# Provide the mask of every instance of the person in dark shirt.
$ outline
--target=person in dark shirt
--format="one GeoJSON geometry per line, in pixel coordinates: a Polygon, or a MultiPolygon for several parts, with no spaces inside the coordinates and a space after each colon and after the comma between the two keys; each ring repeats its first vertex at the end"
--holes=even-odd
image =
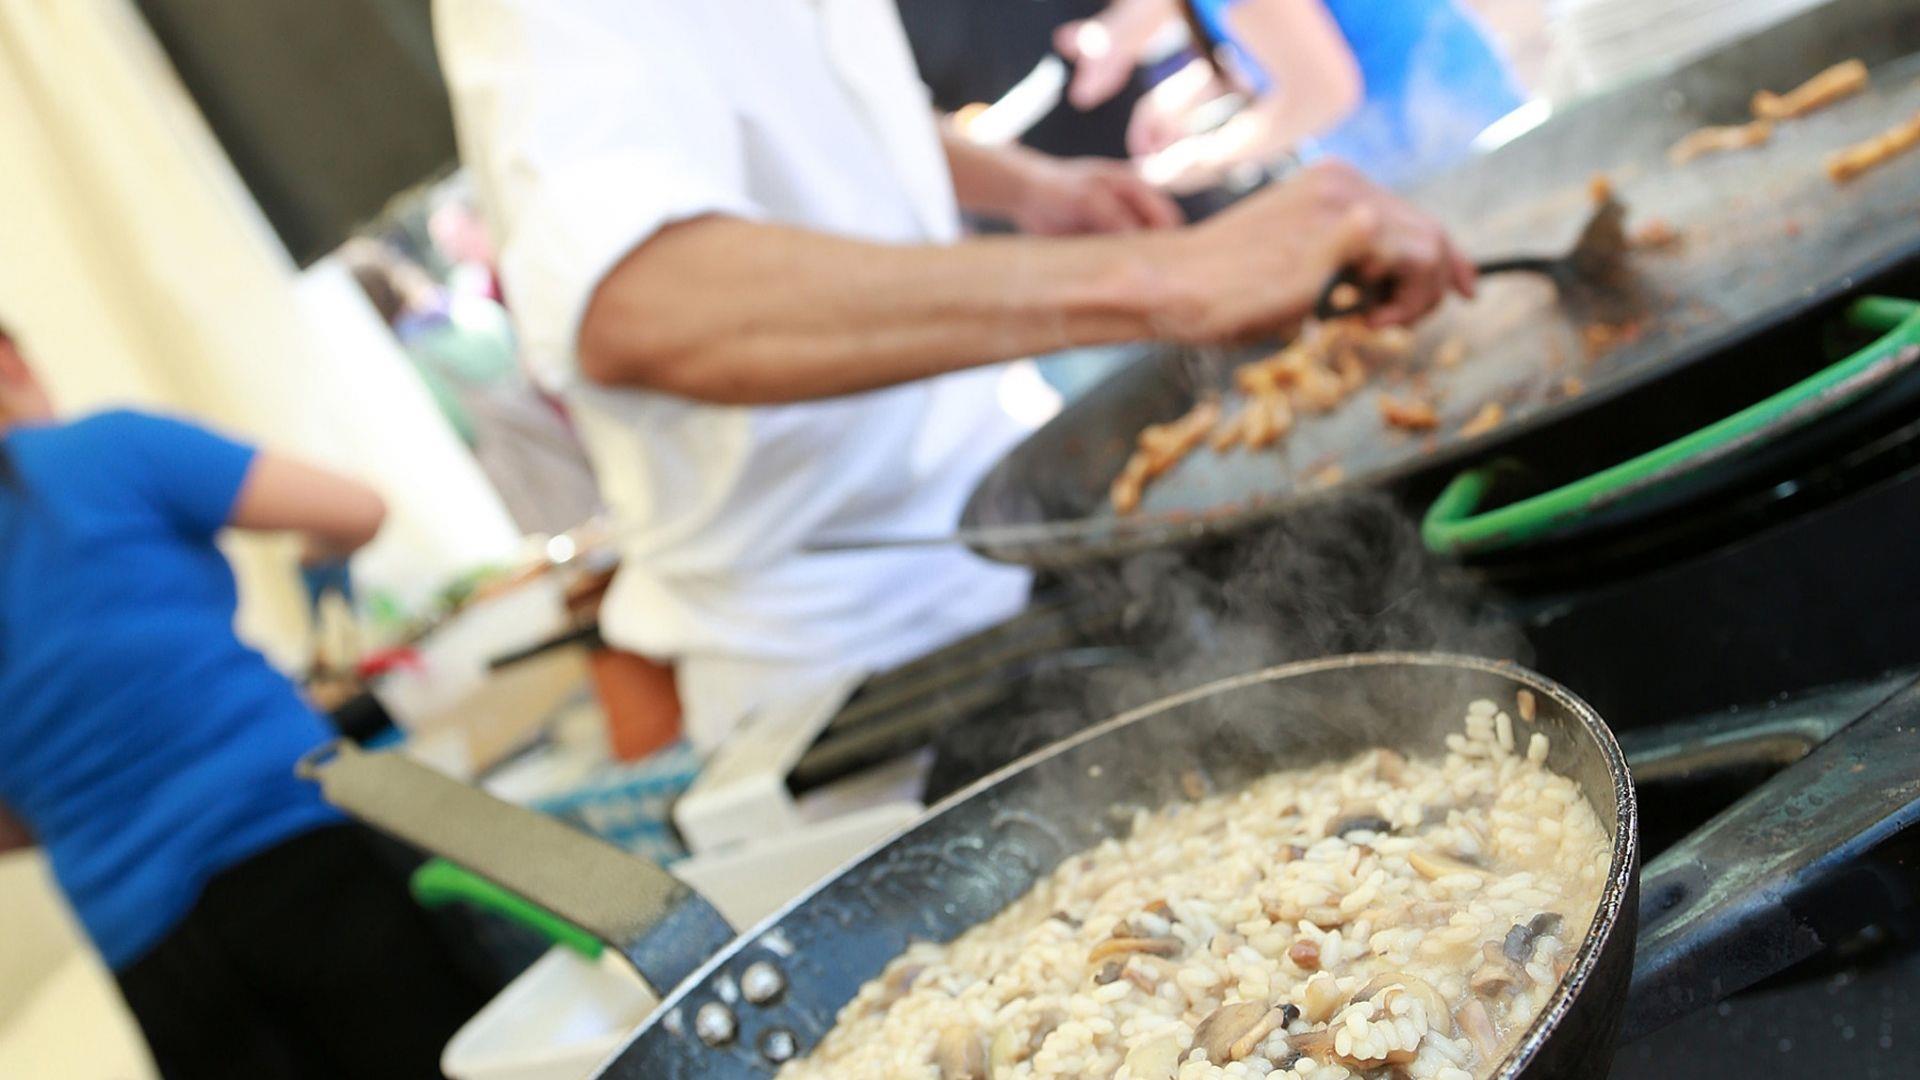
{"type": "MultiPolygon", "coordinates": [[[[1055,31],[1061,25],[1097,16],[1106,6],[1105,0],[896,0],[917,64],[938,109],[949,114],[974,104],[989,104],[1000,99],[1055,49],[1055,31]]],[[[1084,110],[1062,101],[1020,140],[1026,145],[1054,156],[1126,158],[1126,130],[1135,105],[1150,85],[1148,73],[1128,71],[1103,101],[1084,110]]]]}

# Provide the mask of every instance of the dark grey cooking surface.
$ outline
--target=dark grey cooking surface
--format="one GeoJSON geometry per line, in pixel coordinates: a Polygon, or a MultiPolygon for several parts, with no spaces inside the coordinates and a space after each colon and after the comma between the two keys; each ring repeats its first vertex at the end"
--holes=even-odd
{"type": "Polygon", "coordinates": [[[1614,1080],[1700,1080],[1704,1076],[1877,1080],[1920,1076],[1920,1034],[1911,1023],[1920,1004],[1920,953],[1903,951],[1832,974],[1749,992],[1620,1049],[1611,1075],[1614,1080]]]}
{"type": "Polygon", "coordinates": [[[1680,71],[1570,108],[1507,147],[1456,171],[1414,197],[1452,224],[1470,254],[1483,257],[1564,249],[1589,211],[1588,179],[1604,172],[1631,210],[1629,224],[1659,217],[1681,232],[1677,247],[1634,253],[1626,296],[1607,310],[1567,311],[1545,280],[1516,274],[1487,280],[1478,301],[1453,303],[1421,328],[1425,346],[1456,336],[1467,344],[1467,361],[1451,370],[1413,368],[1387,376],[1328,415],[1302,419],[1282,446],[1260,453],[1198,451],[1149,489],[1140,514],[1116,520],[1105,503],[1106,483],[1118,470],[1140,425],[1182,413],[1203,385],[1218,385],[1230,364],[1257,354],[1219,354],[1129,370],[1064,413],[982,482],[963,523],[970,529],[1050,525],[1055,546],[1002,535],[974,545],[992,556],[1041,563],[1073,561],[1069,546],[1130,548],[1175,539],[1207,520],[1225,528],[1262,518],[1324,483],[1330,464],[1347,480],[1383,481],[1448,460],[1469,461],[1519,432],[1600,401],[1844,293],[1858,279],[1920,251],[1920,164],[1900,160],[1844,186],[1824,174],[1825,155],[1920,113],[1920,5],[1906,0],[1840,0],[1680,71]],[[1857,56],[1874,65],[1868,92],[1804,119],[1780,124],[1769,147],[1672,166],[1665,155],[1674,141],[1700,125],[1742,120],[1755,88],[1785,89],[1836,61],[1857,56]],[[1384,428],[1376,404],[1381,391],[1417,393],[1436,401],[1442,424],[1435,436],[1416,436],[1384,428]],[[1505,404],[1507,421],[1491,435],[1463,442],[1452,433],[1490,400],[1505,404]],[[1620,340],[1604,348],[1586,340],[1588,326],[1616,327],[1620,340]]]}

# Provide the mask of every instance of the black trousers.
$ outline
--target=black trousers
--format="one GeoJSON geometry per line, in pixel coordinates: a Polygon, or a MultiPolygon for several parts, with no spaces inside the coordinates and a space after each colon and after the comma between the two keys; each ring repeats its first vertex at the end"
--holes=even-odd
{"type": "Polygon", "coordinates": [[[144,957],[116,975],[165,1080],[343,1080],[422,1080],[441,1076],[437,1062],[448,1038],[485,1003],[491,990],[464,969],[405,891],[404,881],[375,850],[376,837],[357,825],[337,825],[299,836],[224,872],[211,883],[185,921],[144,957]]]}

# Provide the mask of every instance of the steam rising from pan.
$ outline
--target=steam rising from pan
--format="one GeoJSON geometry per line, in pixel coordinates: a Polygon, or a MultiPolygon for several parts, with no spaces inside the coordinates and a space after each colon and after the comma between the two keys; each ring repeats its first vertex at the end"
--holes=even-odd
{"type": "MultiPolygon", "coordinates": [[[[1462,574],[1426,552],[1413,523],[1383,495],[1360,493],[1289,514],[1264,531],[1216,548],[1152,551],[1115,564],[1076,568],[1064,573],[1064,584],[1082,595],[1103,597],[1124,606],[1129,660],[1032,678],[1004,715],[944,732],[929,796],[942,796],[970,778],[1117,713],[1219,679],[1295,660],[1342,653],[1385,650],[1445,651],[1525,661],[1524,641],[1511,625],[1497,618],[1462,574]]],[[[1391,742],[1391,719],[1357,708],[1325,721],[1350,729],[1353,724],[1379,725],[1378,742],[1391,742]]],[[[1237,719],[1223,716],[1197,722],[1209,727],[1237,719]]],[[[1223,700],[1244,703],[1259,697],[1244,695],[1223,700]]]]}

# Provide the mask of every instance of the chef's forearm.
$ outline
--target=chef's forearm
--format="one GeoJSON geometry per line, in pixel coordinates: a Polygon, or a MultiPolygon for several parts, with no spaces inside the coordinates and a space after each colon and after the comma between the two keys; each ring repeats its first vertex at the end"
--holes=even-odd
{"type": "Polygon", "coordinates": [[[718,404],[762,404],[811,399],[869,390],[969,367],[1072,346],[1167,336],[1193,311],[1170,272],[1184,242],[1178,233],[1060,240],[989,238],[947,246],[891,246],[848,240],[800,229],[715,217],[670,227],[634,251],[601,284],[589,305],[578,343],[583,373],[597,383],[640,387],[718,404]]]}

